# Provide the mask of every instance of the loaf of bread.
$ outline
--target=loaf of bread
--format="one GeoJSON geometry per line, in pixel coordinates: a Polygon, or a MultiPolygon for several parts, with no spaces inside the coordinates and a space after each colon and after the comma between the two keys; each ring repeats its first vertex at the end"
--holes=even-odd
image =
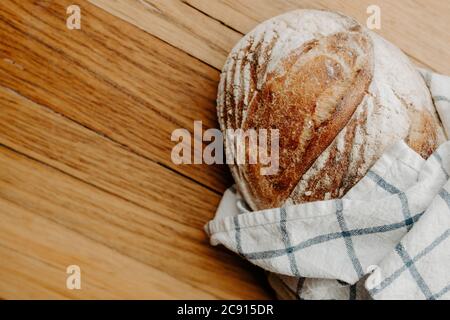
{"type": "MultiPolygon", "coordinates": [[[[404,140],[423,157],[428,157],[446,138],[425,83],[407,57],[397,48],[353,19],[338,13],[314,10],[298,10],[271,19],[259,25],[249,33],[234,47],[225,64],[219,84],[217,106],[219,123],[222,131],[229,129],[279,129],[279,172],[274,175],[260,175],[261,164],[229,164],[237,187],[253,210],[257,210],[291,204],[341,197],[360,180],[387,148],[398,140],[404,140]]],[[[229,155],[231,151],[226,148],[225,152],[229,155]]]]}

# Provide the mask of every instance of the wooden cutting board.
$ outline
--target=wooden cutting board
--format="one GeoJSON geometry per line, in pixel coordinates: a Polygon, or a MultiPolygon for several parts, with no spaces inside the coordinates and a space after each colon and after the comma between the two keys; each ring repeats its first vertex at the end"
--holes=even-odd
{"type": "Polygon", "coordinates": [[[205,129],[216,127],[215,99],[220,70],[229,51],[242,36],[260,22],[270,17],[295,8],[317,8],[338,10],[366,23],[368,6],[375,4],[381,8],[381,29],[377,31],[404,50],[416,64],[450,75],[450,34],[448,30],[450,2],[438,0],[397,1],[305,0],[221,0],[159,0],[23,1],[1,0],[0,8],[0,299],[20,298],[166,298],[247,299],[274,298],[262,272],[224,249],[211,247],[202,229],[205,222],[212,218],[223,191],[232,183],[226,166],[176,165],[171,161],[171,132],[177,128],[193,129],[193,121],[201,120],[205,129]],[[75,3],[80,7],[81,29],[67,29],[67,7],[75,3]],[[67,268],[74,264],[81,269],[81,289],[69,289],[67,268]]]}

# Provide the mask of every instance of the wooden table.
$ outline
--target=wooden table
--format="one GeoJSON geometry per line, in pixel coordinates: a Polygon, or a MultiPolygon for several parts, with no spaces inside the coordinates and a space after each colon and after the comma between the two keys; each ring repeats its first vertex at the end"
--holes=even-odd
{"type": "Polygon", "coordinates": [[[212,218],[222,193],[231,182],[226,166],[176,165],[171,161],[171,150],[175,143],[170,140],[172,131],[177,128],[193,129],[193,121],[201,120],[205,128],[216,127],[215,100],[219,72],[231,47],[260,21],[295,8],[327,8],[341,11],[365,23],[369,4],[377,4],[381,7],[382,28],[378,32],[403,49],[415,63],[450,75],[450,1],[429,1],[259,0],[232,1],[188,0],[98,0],[18,1],[1,0],[0,5],[0,298],[273,298],[262,272],[224,249],[211,247],[202,229],[205,222],[212,218]],[[68,30],[66,8],[75,3],[81,8],[81,30],[68,30]],[[68,265],[78,265],[81,270],[81,290],[69,290],[66,285],[68,265]]]}

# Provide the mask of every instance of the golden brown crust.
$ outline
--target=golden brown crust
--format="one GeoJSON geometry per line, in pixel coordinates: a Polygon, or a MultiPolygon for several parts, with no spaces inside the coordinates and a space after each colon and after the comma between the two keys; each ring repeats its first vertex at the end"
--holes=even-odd
{"type": "Polygon", "coordinates": [[[260,176],[260,164],[245,165],[246,177],[253,197],[258,200],[257,207],[264,208],[279,206],[288,197],[301,177],[323,151],[333,140],[341,129],[345,126],[361,101],[371,81],[372,51],[369,40],[365,34],[358,30],[353,32],[336,34],[306,43],[281,62],[283,73],[274,72],[269,74],[262,88],[249,108],[246,122],[242,129],[262,129],[267,128],[278,129],[280,133],[280,172],[276,175],[260,176]]]}
{"type": "Polygon", "coordinates": [[[367,111],[364,110],[358,114],[355,114],[345,127],[343,134],[343,144],[340,148],[336,139],[327,150],[328,155],[319,174],[312,175],[305,186],[306,192],[294,193],[290,195],[293,203],[300,203],[341,197],[360,180],[365,173],[366,169],[364,168],[365,152],[364,145],[356,142],[358,131],[364,131],[367,125],[367,111]],[[365,170],[352,170],[352,157],[357,159],[353,166],[365,170]]]}

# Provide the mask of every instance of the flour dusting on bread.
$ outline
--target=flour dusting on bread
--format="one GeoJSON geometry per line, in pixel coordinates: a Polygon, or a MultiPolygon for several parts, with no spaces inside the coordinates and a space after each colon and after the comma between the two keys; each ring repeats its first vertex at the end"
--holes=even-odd
{"type": "Polygon", "coordinates": [[[295,203],[341,197],[360,180],[372,165],[391,144],[398,140],[403,139],[425,158],[444,140],[442,128],[434,110],[430,95],[423,81],[405,55],[393,45],[365,28],[353,19],[335,12],[312,10],[297,10],[271,19],[259,25],[239,42],[229,55],[221,75],[217,102],[219,122],[222,130],[231,129],[278,129],[280,133],[280,170],[277,175],[265,176],[260,174],[260,164],[248,164],[230,165],[231,171],[238,187],[247,202],[254,210],[280,206],[286,203],[295,203]]]}

